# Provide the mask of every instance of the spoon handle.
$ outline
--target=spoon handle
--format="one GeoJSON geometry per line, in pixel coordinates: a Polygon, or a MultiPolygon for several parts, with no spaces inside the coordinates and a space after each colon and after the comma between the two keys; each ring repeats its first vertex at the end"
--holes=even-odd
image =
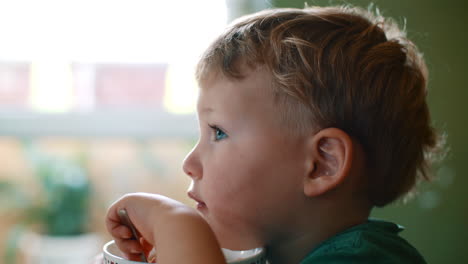
{"type": "MultiPolygon", "coordinates": [[[[134,240],[135,238],[138,242],[140,241],[140,237],[138,234],[125,209],[120,209],[118,212],[119,217],[122,222],[125,226],[129,227],[132,233],[134,240]]],[[[146,262],[148,262],[144,253],[142,253],[140,254],[141,261],[146,262]]]]}

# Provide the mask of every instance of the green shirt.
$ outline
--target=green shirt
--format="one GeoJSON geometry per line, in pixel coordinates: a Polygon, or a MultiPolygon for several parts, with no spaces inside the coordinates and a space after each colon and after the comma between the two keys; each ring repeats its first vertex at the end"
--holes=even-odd
{"type": "Polygon", "coordinates": [[[393,223],[379,220],[368,220],[367,222],[350,228],[328,239],[322,243],[307,255],[300,264],[343,263],[395,263],[403,264],[410,263],[414,264],[426,263],[424,259],[412,245],[398,235],[404,228],[393,223]]]}

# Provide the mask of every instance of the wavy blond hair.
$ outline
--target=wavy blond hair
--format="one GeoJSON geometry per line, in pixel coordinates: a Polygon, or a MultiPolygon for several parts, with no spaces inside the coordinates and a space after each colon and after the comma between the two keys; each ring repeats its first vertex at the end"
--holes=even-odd
{"type": "Polygon", "coordinates": [[[229,78],[238,79],[245,76],[241,66],[258,67],[267,67],[273,79],[272,87],[276,102],[281,105],[281,117],[289,129],[302,132],[332,127],[341,129],[359,141],[365,150],[367,165],[370,172],[367,179],[367,195],[374,206],[383,206],[410,192],[419,179],[430,179],[427,172],[431,154],[437,145],[438,138],[430,122],[430,115],[426,101],[428,72],[422,55],[393,20],[360,8],[345,6],[331,7],[309,7],[302,9],[272,9],[243,17],[233,22],[221,36],[214,41],[204,54],[198,64],[196,73],[199,83],[215,73],[221,73],[229,78]]]}

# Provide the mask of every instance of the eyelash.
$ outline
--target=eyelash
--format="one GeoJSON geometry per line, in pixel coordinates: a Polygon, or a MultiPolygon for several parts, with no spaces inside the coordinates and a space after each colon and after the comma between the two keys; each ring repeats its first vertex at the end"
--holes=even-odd
{"type": "Polygon", "coordinates": [[[215,125],[209,125],[209,126],[213,131],[214,137],[214,141],[219,141],[226,138],[227,136],[227,134],[221,129],[217,126],[215,125]],[[218,138],[218,132],[222,132],[223,135],[222,138],[218,138]]]}

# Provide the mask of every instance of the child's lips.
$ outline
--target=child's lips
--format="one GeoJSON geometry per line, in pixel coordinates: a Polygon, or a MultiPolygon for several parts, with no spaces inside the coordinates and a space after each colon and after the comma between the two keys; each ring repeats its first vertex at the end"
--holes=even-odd
{"type": "Polygon", "coordinates": [[[198,202],[197,205],[197,209],[200,210],[206,209],[206,204],[202,202],[198,202]]]}
{"type": "Polygon", "coordinates": [[[188,192],[188,196],[192,199],[197,202],[197,209],[200,210],[206,208],[206,204],[198,198],[196,196],[193,192],[189,191],[191,192],[188,192]]]}

